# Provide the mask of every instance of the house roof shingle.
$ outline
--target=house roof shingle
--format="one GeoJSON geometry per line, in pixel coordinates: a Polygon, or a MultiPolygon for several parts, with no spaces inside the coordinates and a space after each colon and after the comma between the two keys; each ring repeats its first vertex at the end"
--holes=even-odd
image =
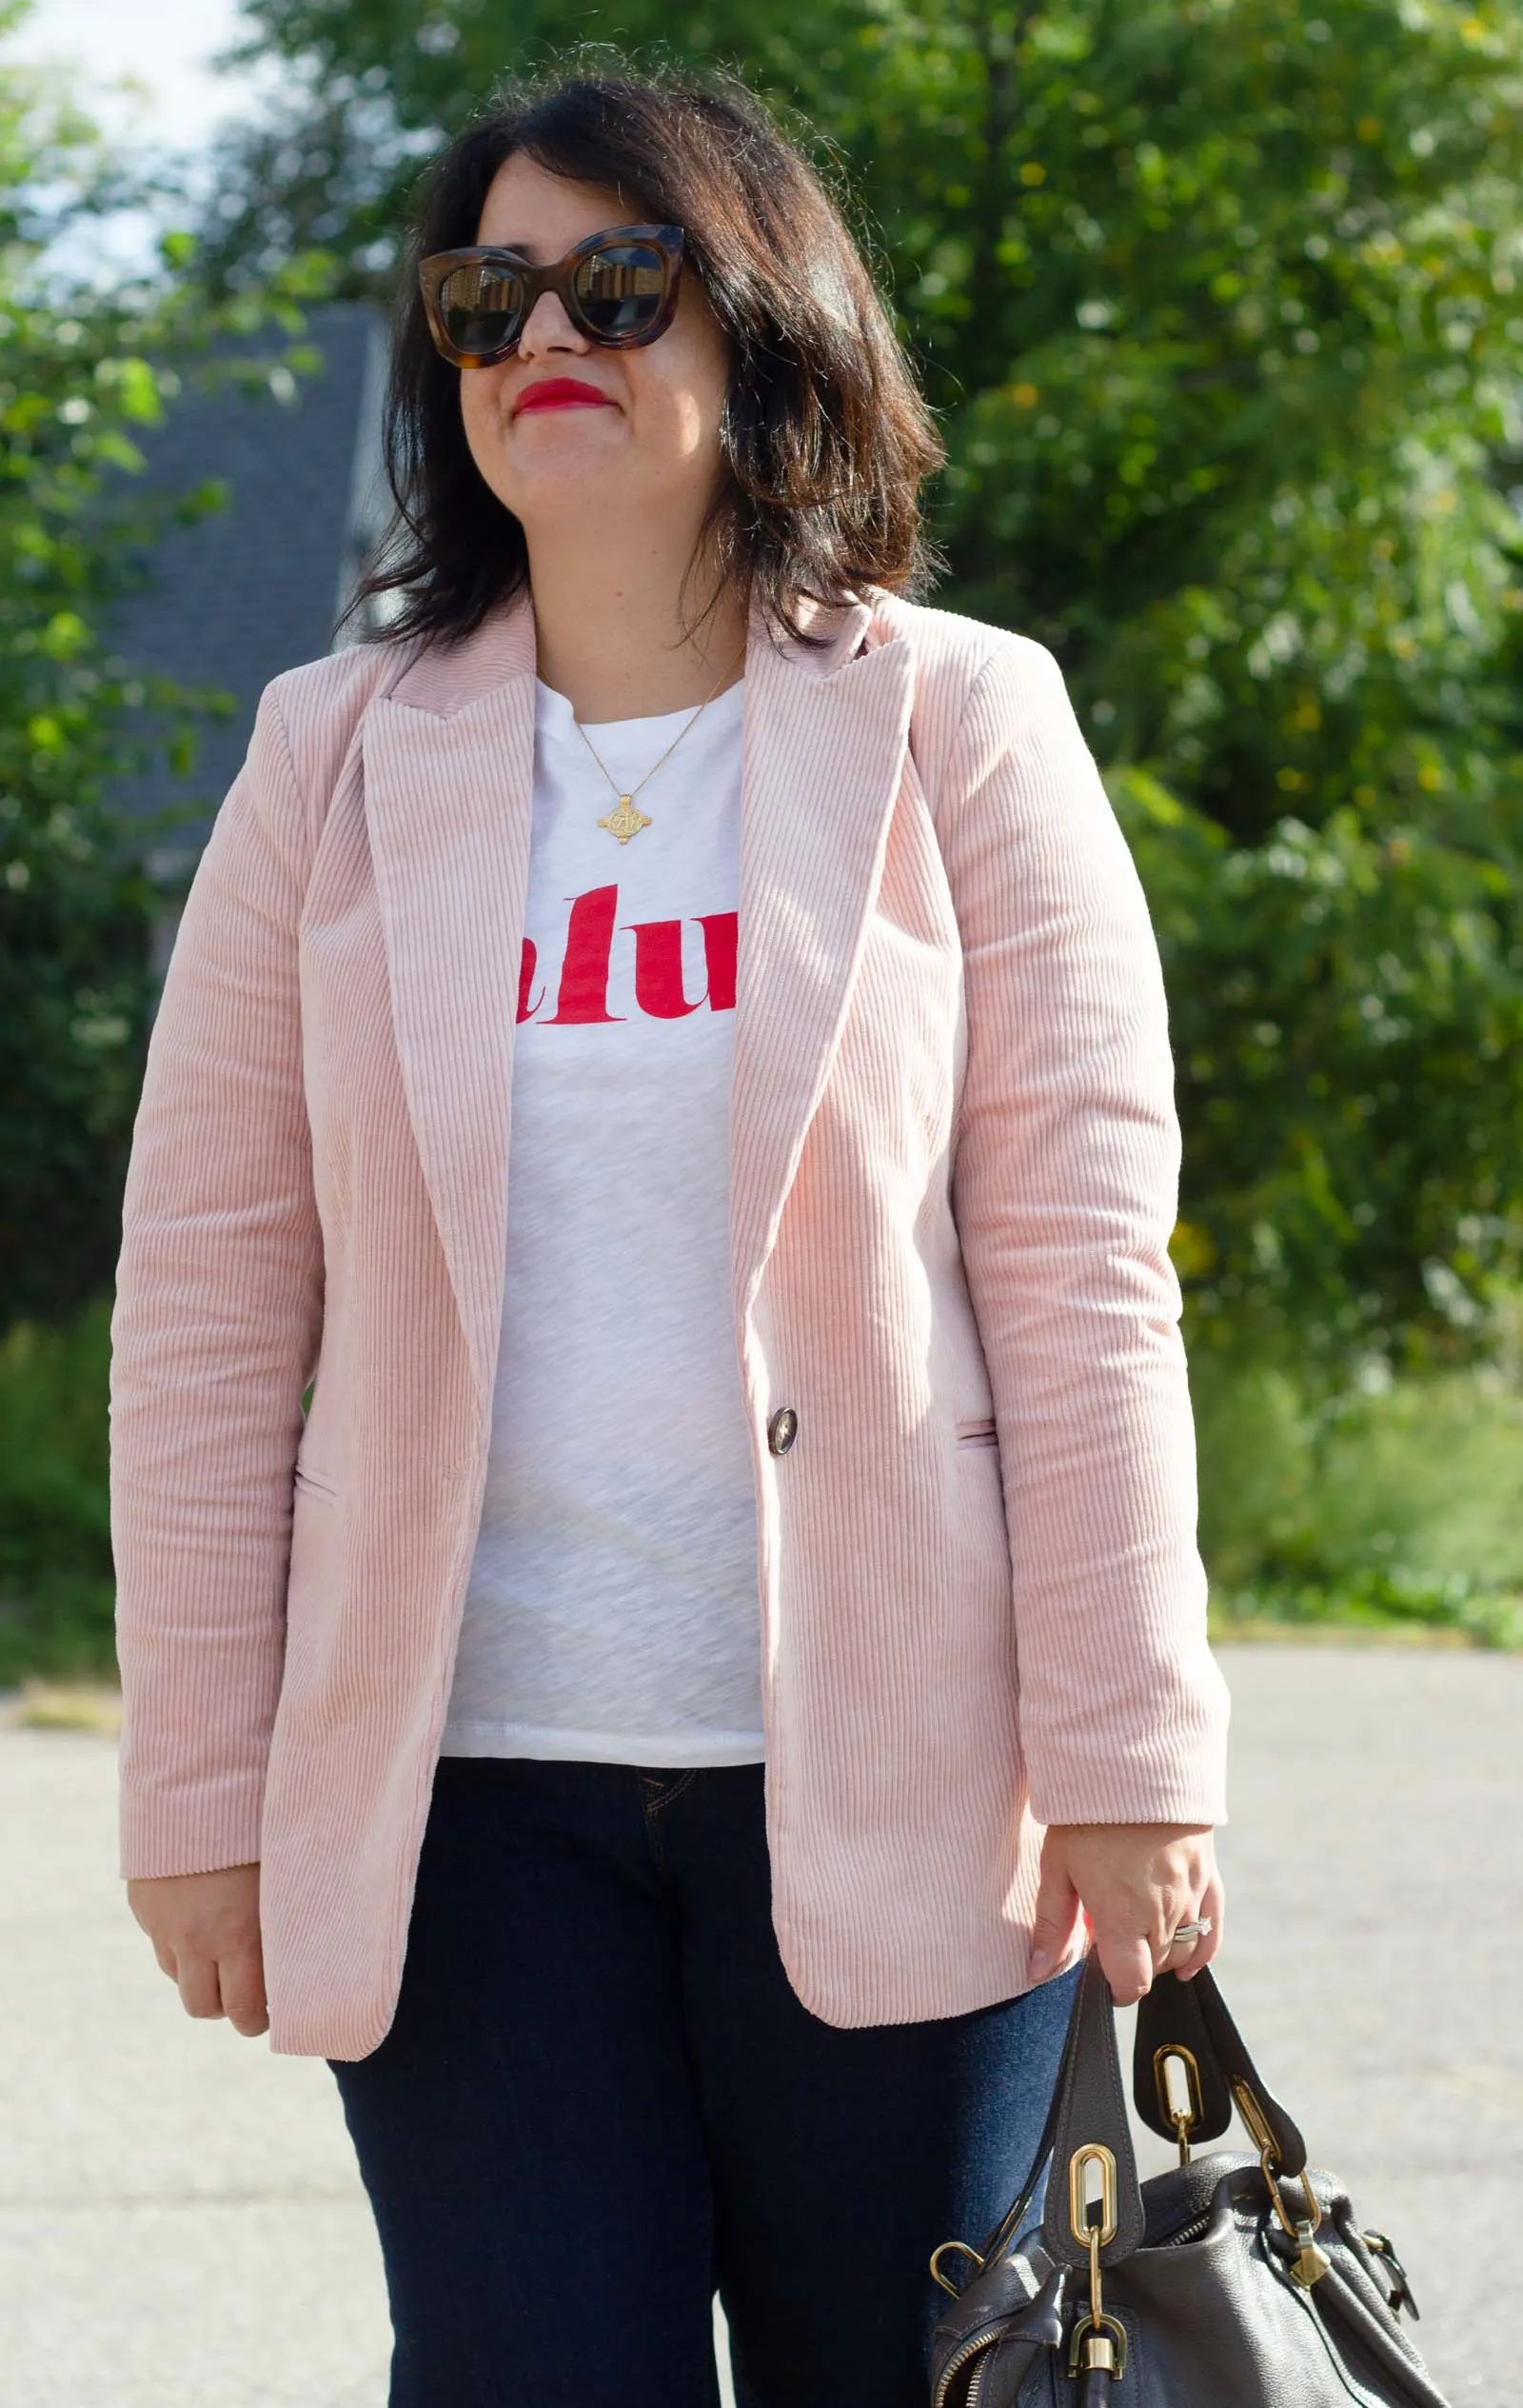
{"type": "Polygon", "coordinates": [[[322,370],[301,378],[289,402],[237,389],[186,390],[143,445],[152,485],[181,493],[215,478],[230,488],[227,505],[190,527],[172,530],[154,549],[146,587],[124,606],[117,622],[117,647],[132,667],[234,697],[234,715],[202,722],[194,771],[180,781],[167,771],[124,782],[117,798],[129,809],[146,812],[191,800],[205,808],[173,836],[174,853],[198,852],[215,809],[242,763],[260,692],[282,670],[327,652],[372,509],[381,368],[379,318],[364,304],[338,304],[312,311],[305,337],[322,356],[322,370]]]}

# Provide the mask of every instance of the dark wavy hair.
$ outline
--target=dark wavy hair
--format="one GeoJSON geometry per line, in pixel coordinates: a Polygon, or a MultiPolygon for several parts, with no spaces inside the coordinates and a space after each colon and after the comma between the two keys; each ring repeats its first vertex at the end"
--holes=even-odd
{"type": "Polygon", "coordinates": [[[720,435],[724,469],[698,547],[776,627],[800,635],[799,600],[841,604],[872,584],[895,591],[922,590],[935,567],[922,528],[919,488],[944,456],[934,421],[850,230],[818,175],[748,89],[731,76],[618,74],[572,74],[506,88],[439,156],[426,184],[397,317],[386,427],[386,462],[397,515],[353,607],[386,596],[380,635],[459,640],[529,582],[524,527],[486,488],[465,444],[456,370],[434,350],[418,292],[418,259],[474,242],[486,191],[502,164],[520,150],[558,176],[616,191],[633,219],[682,225],[688,257],[731,348],[731,379],[720,435]]]}

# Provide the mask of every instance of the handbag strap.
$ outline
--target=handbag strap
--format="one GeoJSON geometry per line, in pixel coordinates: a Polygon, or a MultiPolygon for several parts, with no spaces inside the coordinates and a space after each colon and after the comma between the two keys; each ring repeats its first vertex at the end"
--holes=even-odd
{"type": "Polygon", "coordinates": [[[1091,2255],[1085,2227],[1098,2211],[1107,2234],[1099,2249],[1102,2265],[1129,2258],[1143,2239],[1144,2215],[1121,2076],[1112,1994],[1097,1953],[1091,1950],[1076,1996],[1055,2097],[1052,2169],[1042,2225],[1044,2246],[1057,2264],[1087,2266],[1091,2255]]]}
{"type": "MultiPolygon", "coordinates": [[[[1144,2238],[1144,2214],[1121,2075],[1113,2000],[1097,1953],[1091,1950],[1075,1996],[1057,2080],[1034,2159],[1020,2193],[978,2255],[990,2263],[1018,2238],[1048,2161],[1056,2178],[1049,2187],[1042,2221],[1043,2245],[1056,2263],[1082,2267],[1090,2262],[1086,2225],[1099,2210],[1113,2228],[1099,2254],[1102,2265],[1116,2264],[1133,2254],[1144,2238]]],[[[1161,1972],[1138,2007],[1134,2061],[1134,2096],[1141,2119],[1162,2138],[1199,2142],[1219,2138],[1236,2108],[1271,2173],[1299,2176],[1307,2159],[1299,2129],[1262,2082],[1208,1968],[1186,1981],[1161,1972]],[[1188,2121],[1183,2132],[1165,2080],[1164,2061],[1172,2057],[1191,2075],[1188,2121]]]]}
{"type": "Polygon", "coordinates": [[[1142,2122],[1164,2139],[1183,2139],[1192,2144],[1214,2140],[1227,2130],[1235,2105],[1254,2142],[1275,2174],[1295,2178],[1304,2171],[1307,2148],[1297,2126],[1262,2081],[1208,1967],[1185,1982],[1170,1972],[1159,1975],[1138,2006],[1134,2064],[1134,2100],[1142,2122]],[[1170,2096],[1170,2075],[1188,2095],[1188,2121],[1170,2096]]]}

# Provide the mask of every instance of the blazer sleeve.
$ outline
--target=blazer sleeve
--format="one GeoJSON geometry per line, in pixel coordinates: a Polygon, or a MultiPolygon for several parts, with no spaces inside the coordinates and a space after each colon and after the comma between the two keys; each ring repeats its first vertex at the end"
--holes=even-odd
{"type": "Polygon", "coordinates": [[[1008,638],[985,664],[970,693],[943,786],[939,826],[964,948],[968,1049],[954,1163],[954,1203],[963,1258],[995,1397],[1013,1572],[1022,1734],[1034,1814],[1042,1821],[1216,1821],[1224,1818],[1226,1689],[1206,1643],[1205,1578],[1197,1550],[1194,1430],[1169,1241],[1176,1217],[1180,1147],[1161,968],[1139,881],[1052,655],[1028,640],[1008,638]]]}
{"type": "Polygon", "coordinates": [[[247,760],[220,812],[188,897],[151,1040],[127,1184],[112,1342],[111,1515],[117,1579],[117,1640],[124,1695],[120,1861],[126,1877],[191,1873],[258,1860],[266,1761],[282,1678],[294,1456],[321,1327],[323,1260],[302,1077],[297,946],[311,840],[273,690],[262,702],[247,760]]]}

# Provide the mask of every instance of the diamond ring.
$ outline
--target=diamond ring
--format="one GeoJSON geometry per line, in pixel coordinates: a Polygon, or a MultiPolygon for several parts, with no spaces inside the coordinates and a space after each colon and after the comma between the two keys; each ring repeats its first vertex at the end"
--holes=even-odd
{"type": "Polygon", "coordinates": [[[1177,1927],[1170,1944],[1172,1948],[1182,1945],[1193,1946],[1201,1939],[1209,1935],[1214,1928],[1212,1919],[1205,1918],[1198,1920],[1185,1922],[1177,1927]]]}

